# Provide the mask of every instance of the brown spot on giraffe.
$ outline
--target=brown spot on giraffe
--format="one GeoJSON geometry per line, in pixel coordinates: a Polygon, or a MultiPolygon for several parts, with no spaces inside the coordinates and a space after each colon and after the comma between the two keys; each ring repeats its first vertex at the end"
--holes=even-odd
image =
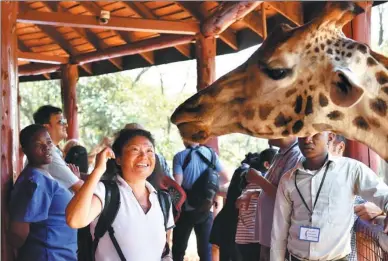
{"type": "Polygon", "coordinates": [[[307,78],[307,82],[310,82],[312,80],[313,76],[311,75],[307,78]]]}
{"type": "Polygon", "coordinates": [[[366,131],[370,129],[370,127],[366,120],[361,116],[356,117],[353,121],[353,124],[357,127],[361,129],[366,131]]]}
{"type": "Polygon", "coordinates": [[[303,99],[301,95],[298,95],[295,102],[294,107],[294,109],[295,113],[299,114],[301,112],[303,103],[303,99]]]}
{"type": "Polygon", "coordinates": [[[362,53],[364,54],[367,53],[367,47],[365,45],[361,44],[359,44],[357,48],[357,50],[358,50],[362,53]]]}
{"type": "Polygon", "coordinates": [[[327,49],[326,53],[327,52],[329,54],[333,54],[333,51],[331,48],[327,49]]]}
{"type": "Polygon", "coordinates": [[[385,101],[380,98],[376,98],[376,99],[370,101],[370,108],[377,114],[383,117],[385,117],[387,113],[387,103],[385,101]]]}
{"type": "Polygon", "coordinates": [[[286,137],[287,136],[291,135],[289,134],[291,133],[287,130],[284,130],[281,135],[286,137]]]}
{"type": "Polygon", "coordinates": [[[324,51],[325,47],[326,46],[322,43],[321,45],[320,43],[321,50],[324,51]]]}
{"type": "Polygon", "coordinates": [[[309,95],[307,98],[307,100],[305,110],[305,114],[306,116],[312,113],[313,113],[313,107],[312,96],[309,95]]]}
{"type": "Polygon", "coordinates": [[[316,85],[309,85],[309,89],[310,91],[314,91],[316,89],[316,85]]]}
{"type": "Polygon", "coordinates": [[[261,120],[266,120],[269,114],[270,114],[274,107],[270,105],[263,105],[265,106],[260,106],[259,111],[259,116],[261,120]]]}
{"type": "Polygon", "coordinates": [[[326,96],[324,94],[320,93],[319,96],[319,103],[321,107],[326,107],[328,104],[328,100],[326,96]]]}
{"type": "Polygon", "coordinates": [[[303,128],[304,124],[302,120],[299,120],[295,122],[292,128],[293,135],[294,134],[296,134],[303,128]]]}
{"type": "Polygon", "coordinates": [[[306,45],[306,49],[308,49],[312,46],[311,43],[309,43],[306,45]]]}
{"type": "Polygon", "coordinates": [[[327,45],[331,45],[332,44],[332,40],[328,39],[327,38],[326,43],[327,45]]]}
{"type": "Polygon", "coordinates": [[[384,93],[388,95],[388,85],[387,87],[383,87],[382,90],[384,93]]]}
{"type": "Polygon", "coordinates": [[[341,112],[337,110],[336,110],[334,111],[333,111],[328,114],[327,113],[327,117],[331,120],[340,120],[344,119],[344,114],[341,112]]]}
{"type": "Polygon", "coordinates": [[[315,47],[314,50],[316,53],[319,53],[319,48],[317,47],[315,47]]]}
{"type": "Polygon", "coordinates": [[[348,53],[347,53],[346,57],[350,58],[351,56],[352,58],[352,53],[350,52],[348,53]]]}
{"type": "Polygon", "coordinates": [[[297,90],[298,89],[294,88],[289,90],[285,93],[286,98],[287,98],[294,94],[297,90]]]}
{"type": "Polygon", "coordinates": [[[243,112],[244,117],[248,120],[253,120],[254,116],[255,116],[255,112],[254,109],[248,109],[243,112]]]}
{"type": "Polygon", "coordinates": [[[371,125],[375,127],[375,128],[379,128],[380,127],[380,123],[378,119],[373,117],[374,118],[369,118],[368,121],[370,124],[371,125]]]}
{"type": "Polygon", "coordinates": [[[380,71],[378,72],[377,72],[375,76],[376,76],[377,81],[380,85],[384,85],[384,84],[388,83],[388,77],[387,73],[383,72],[385,71],[380,71]]]}
{"type": "Polygon", "coordinates": [[[280,127],[285,126],[292,121],[292,118],[290,117],[284,116],[284,114],[283,113],[279,113],[277,117],[276,116],[275,121],[274,123],[276,127],[280,127]]]}
{"type": "Polygon", "coordinates": [[[369,66],[373,66],[377,65],[377,61],[373,58],[372,57],[368,57],[367,60],[367,65],[369,66]]]}
{"type": "Polygon", "coordinates": [[[230,103],[232,104],[230,105],[238,104],[236,105],[240,105],[244,104],[245,100],[246,102],[246,98],[237,98],[233,99],[230,103]]]}
{"type": "Polygon", "coordinates": [[[319,132],[330,130],[334,129],[333,128],[332,126],[328,124],[321,123],[319,124],[312,124],[313,128],[319,132]]]}
{"type": "Polygon", "coordinates": [[[353,43],[349,45],[348,44],[347,49],[349,49],[350,50],[355,48],[356,45],[353,43]]]}

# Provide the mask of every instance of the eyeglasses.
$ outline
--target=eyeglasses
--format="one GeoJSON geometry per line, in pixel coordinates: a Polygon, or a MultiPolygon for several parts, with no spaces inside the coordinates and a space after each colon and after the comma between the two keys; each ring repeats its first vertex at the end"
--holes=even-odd
{"type": "Polygon", "coordinates": [[[59,125],[66,126],[67,125],[67,121],[64,119],[62,119],[57,122],[59,125]]]}

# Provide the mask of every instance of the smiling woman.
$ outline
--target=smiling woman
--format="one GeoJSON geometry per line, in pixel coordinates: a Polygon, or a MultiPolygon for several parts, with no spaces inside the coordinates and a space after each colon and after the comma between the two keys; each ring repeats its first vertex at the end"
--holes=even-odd
{"type": "Polygon", "coordinates": [[[139,260],[160,261],[166,245],[166,232],[174,226],[172,211],[171,207],[164,209],[161,202],[160,195],[150,183],[146,181],[153,171],[155,166],[154,140],[149,132],[141,129],[122,129],[112,145],[112,150],[107,148],[98,155],[95,168],[83,186],[70,203],[67,210],[67,222],[71,227],[80,228],[90,224],[90,228],[93,239],[93,252],[96,261],[105,260],[139,260]],[[108,202],[106,183],[99,181],[106,169],[106,163],[109,158],[116,158],[117,172],[113,181],[117,185],[119,194],[119,208],[117,214],[109,229],[110,233],[103,233],[101,238],[96,240],[96,233],[100,227],[100,219],[104,221],[106,205],[113,205],[108,202]],[[115,232],[113,237],[111,231],[115,232]]]}

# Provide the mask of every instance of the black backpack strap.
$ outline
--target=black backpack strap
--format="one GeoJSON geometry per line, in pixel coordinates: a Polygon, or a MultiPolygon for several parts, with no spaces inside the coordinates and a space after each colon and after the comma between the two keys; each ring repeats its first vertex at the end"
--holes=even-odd
{"type": "Polygon", "coordinates": [[[216,169],[215,162],[216,164],[215,160],[216,156],[215,158],[214,152],[213,150],[209,148],[211,152],[211,161],[204,156],[199,150],[196,150],[196,152],[200,157],[208,166],[209,167],[215,170],[216,169]]]}
{"type": "Polygon", "coordinates": [[[191,162],[192,154],[192,153],[195,149],[195,152],[198,148],[199,147],[192,148],[194,147],[191,147],[189,152],[185,158],[185,159],[182,166],[182,170],[185,171],[185,170],[190,162],[191,162]]]}
{"type": "Polygon", "coordinates": [[[103,237],[106,232],[109,231],[109,234],[114,245],[121,260],[122,261],[126,260],[114,236],[114,232],[112,224],[116,217],[120,206],[120,194],[117,182],[113,180],[101,180],[105,187],[105,202],[104,207],[101,213],[95,229],[94,236],[92,251],[92,260],[95,260],[95,254],[100,238],[103,237]]]}
{"type": "Polygon", "coordinates": [[[163,213],[164,218],[164,222],[165,230],[167,230],[167,225],[169,218],[170,211],[172,203],[170,195],[167,190],[158,190],[158,192],[157,194],[160,206],[163,213]]]}

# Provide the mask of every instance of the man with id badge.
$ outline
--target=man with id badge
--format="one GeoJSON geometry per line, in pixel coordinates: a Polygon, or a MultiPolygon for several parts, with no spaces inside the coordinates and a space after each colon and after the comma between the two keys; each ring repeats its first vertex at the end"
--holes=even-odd
{"type": "MultiPolygon", "coordinates": [[[[310,260],[347,260],[350,252],[350,231],[353,224],[353,208],[355,195],[359,195],[368,200],[373,202],[383,210],[388,210],[388,186],[379,180],[377,175],[363,163],[344,157],[333,157],[328,152],[328,144],[333,137],[324,132],[305,138],[299,138],[298,143],[304,158],[295,168],[287,172],[282,178],[278,187],[275,205],[274,216],[271,238],[271,261],[283,261],[286,257],[289,261],[310,260]]],[[[384,230],[387,231],[388,220],[386,218],[384,230]]]]}

